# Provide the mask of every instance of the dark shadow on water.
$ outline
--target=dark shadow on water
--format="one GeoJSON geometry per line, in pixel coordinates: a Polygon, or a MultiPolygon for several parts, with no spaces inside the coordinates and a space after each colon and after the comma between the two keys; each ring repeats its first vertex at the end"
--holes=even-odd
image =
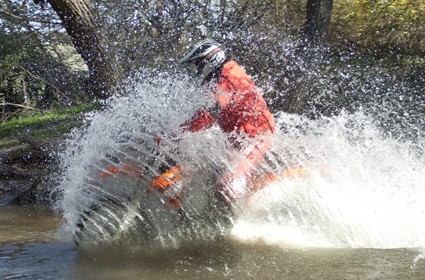
{"type": "Polygon", "coordinates": [[[72,279],[72,275],[74,270],[74,265],[78,252],[74,250],[74,246],[72,242],[51,242],[49,243],[21,243],[6,245],[0,247],[0,279],[72,279]]]}
{"type": "Polygon", "coordinates": [[[157,246],[149,246],[142,248],[132,247],[102,246],[79,248],[79,256],[76,264],[79,272],[87,276],[89,273],[91,279],[113,279],[117,277],[130,279],[137,276],[140,279],[188,279],[209,278],[218,279],[222,278],[227,274],[231,273],[230,268],[240,261],[242,257],[241,252],[235,245],[224,240],[213,242],[198,242],[192,241],[174,248],[157,246]],[[92,270],[93,267],[103,267],[106,269],[102,272],[92,270]]]}
{"type": "Polygon", "coordinates": [[[261,244],[248,244],[226,240],[221,240],[216,242],[193,242],[182,244],[177,248],[162,248],[153,246],[149,248],[124,248],[101,247],[80,249],[76,264],[77,278],[83,278],[89,276],[90,279],[295,279],[412,279],[424,279],[425,273],[425,264],[421,259],[413,269],[412,262],[418,254],[418,250],[410,249],[396,249],[310,248],[283,248],[261,244]]]}
{"type": "Polygon", "coordinates": [[[4,244],[0,246],[0,279],[62,279],[66,280],[83,279],[194,279],[321,279],[335,280],[340,279],[392,279],[396,280],[415,279],[425,279],[425,262],[421,257],[412,268],[412,262],[418,255],[420,250],[412,249],[359,249],[347,248],[331,249],[283,248],[261,244],[246,244],[235,241],[221,240],[214,242],[191,242],[175,248],[164,248],[160,246],[142,247],[124,247],[99,245],[85,248],[76,248],[72,242],[63,242],[55,241],[35,243],[31,242],[4,244]]]}

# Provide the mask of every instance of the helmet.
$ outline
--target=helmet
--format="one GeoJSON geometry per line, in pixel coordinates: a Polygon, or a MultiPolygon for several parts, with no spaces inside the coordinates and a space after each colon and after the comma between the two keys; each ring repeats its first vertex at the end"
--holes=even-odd
{"type": "Polygon", "coordinates": [[[201,77],[203,82],[211,72],[223,64],[224,64],[227,59],[224,49],[223,50],[222,45],[214,40],[207,39],[201,41],[196,44],[180,59],[179,63],[192,62],[197,66],[198,71],[197,75],[201,77]]]}

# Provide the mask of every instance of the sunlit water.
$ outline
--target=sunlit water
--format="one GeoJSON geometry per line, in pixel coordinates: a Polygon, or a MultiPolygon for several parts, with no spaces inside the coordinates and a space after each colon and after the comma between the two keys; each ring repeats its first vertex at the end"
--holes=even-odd
{"type": "Polygon", "coordinates": [[[273,148],[255,172],[260,175],[267,172],[279,175],[285,170],[294,171],[291,176],[281,176],[275,181],[265,184],[263,189],[247,196],[235,203],[231,213],[220,211],[219,204],[215,204],[212,191],[222,175],[232,171],[232,163],[244,158],[230,148],[225,135],[215,128],[195,134],[182,134],[179,126],[193,114],[198,107],[211,105],[210,96],[181,76],[161,74],[159,78],[147,78],[128,87],[125,94],[108,101],[104,110],[87,117],[87,128],[74,132],[67,144],[69,149],[62,155],[63,172],[59,174],[61,198],[57,203],[55,214],[40,211],[35,220],[32,211],[17,211],[13,208],[4,208],[1,212],[2,226],[0,257],[2,278],[55,279],[276,279],[421,279],[425,277],[424,228],[425,184],[423,139],[392,138],[378,127],[371,117],[361,112],[311,120],[287,114],[276,115],[279,130],[273,140],[273,148]],[[187,191],[181,205],[185,215],[169,205],[160,193],[148,191],[149,182],[160,173],[161,164],[170,163],[169,157],[181,165],[186,175],[182,182],[187,191]],[[121,168],[125,165],[133,166],[142,176],[115,174],[102,179],[98,176],[112,165],[121,168]],[[158,147],[154,135],[159,135],[161,143],[158,147]],[[77,223],[84,223],[84,230],[78,229],[77,223]],[[75,248],[74,239],[81,245],[75,248]],[[295,172],[301,166],[302,173],[295,172]]]}
{"type": "Polygon", "coordinates": [[[48,211],[32,207],[13,206],[0,209],[1,230],[0,245],[0,279],[7,279],[401,279],[425,279],[425,260],[421,259],[420,250],[416,249],[323,248],[279,247],[261,242],[249,243],[235,240],[229,241],[182,244],[179,248],[104,247],[100,246],[76,249],[73,242],[56,233],[62,218],[48,211]]]}

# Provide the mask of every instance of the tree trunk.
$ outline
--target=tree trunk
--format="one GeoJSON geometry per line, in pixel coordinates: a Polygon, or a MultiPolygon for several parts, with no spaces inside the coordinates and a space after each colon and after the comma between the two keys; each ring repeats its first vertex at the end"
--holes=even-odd
{"type": "Polygon", "coordinates": [[[302,113],[304,107],[308,99],[308,95],[312,84],[314,80],[314,70],[319,65],[322,60],[323,54],[323,46],[326,42],[328,26],[329,26],[333,4],[333,0],[308,0],[306,20],[304,26],[300,43],[294,52],[283,78],[289,81],[289,84],[278,83],[278,88],[283,94],[283,98],[281,106],[282,110],[289,113],[302,113]]]}
{"type": "Polygon", "coordinates": [[[330,21],[333,4],[333,0],[309,0],[307,4],[307,14],[305,24],[303,30],[303,39],[314,47],[315,46],[321,46],[326,42],[328,28],[330,21]]]}
{"type": "Polygon", "coordinates": [[[67,32],[70,36],[73,43],[77,51],[82,57],[88,66],[95,93],[98,97],[105,98],[111,95],[111,91],[124,77],[120,64],[113,53],[108,50],[108,41],[101,29],[97,24],[95,14],[91,7],[91,0],[47,0],[61,19],[67,32]]]}

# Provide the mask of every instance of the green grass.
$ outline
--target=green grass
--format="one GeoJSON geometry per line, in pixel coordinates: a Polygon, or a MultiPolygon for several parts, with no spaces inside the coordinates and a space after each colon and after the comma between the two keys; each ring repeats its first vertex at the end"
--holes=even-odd
{"type": "Polygon", "coordinates": [[[84,104],[62,109],[57,109],[44,113],[38,113],[31,116],[23,116],[0,123],[0,148],[10,147],[22,143],[22,139],[26,137],[30,137],[45,138],[61,136],[71,131],[75,127],[81,125],[81,121],[77,118],[84,113],[101,108],[99,104],[84,104]]]}

